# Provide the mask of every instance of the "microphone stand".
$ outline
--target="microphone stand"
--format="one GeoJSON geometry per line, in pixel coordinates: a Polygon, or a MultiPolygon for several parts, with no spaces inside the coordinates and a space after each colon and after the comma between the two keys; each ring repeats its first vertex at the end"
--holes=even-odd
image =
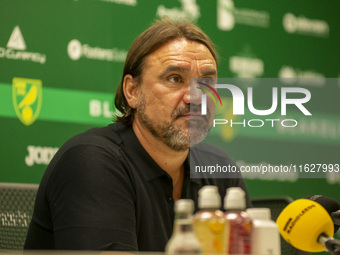
{"type": "Polygon", "coordinates": [[[340,255],[340,240],[337,240],[324,234],[321,234],[318,239],[319,242],[327,248],[325,249],[333,255],[340,255]]]}

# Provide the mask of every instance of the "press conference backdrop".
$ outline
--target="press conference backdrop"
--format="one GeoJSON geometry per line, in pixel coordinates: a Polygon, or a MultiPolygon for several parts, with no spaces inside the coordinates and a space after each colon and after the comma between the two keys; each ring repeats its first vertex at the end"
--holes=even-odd
{"type": "MultiPolygon", "coordinates": [[[[134,39],[156,19],[165,15],[173,19],[186,19],[199,25],[212,39],[220,56],[219,77],[237,78],[241,77],[260,78],[314,78],[307,88],[313,93],[309,105],[313,115],[299,119],[299,125],[292,129],[283,129],[278,125],[268,131],[253,133],[239,126],[228,131],[214,133],[216,142],[225,144],[230,155],[239,165],[257,165],[261,164],[282,165],[297,164],[301,162],[320,164],[340,164],[340,83],[327,84],[326,78],[338,78],[340,74],[340,2],[335,0],[287,0],[283,1],[255,0],[166,0],[161,1],[141,0],[61,0],[57,1],[45,0],[26,1],[16,0],[0,0],[0,142],[0,182],[39,183],[47,164],[61,145],[72,136],[93,127],[104,126],[112,122],[112,114],[115,110],[112,105],[114,94],[121,76],[124,61],[128,50],[134,39]],[[313,95],[322,99],[313,103],[313,95]]],[[[321,178],[301,178],[297,175],[278,179],[268,176],[244,175],[252,197],[287,195],[296,198],[314,194],[322,194],[340,200],[340,172],[326,172],[321,178]]]]}

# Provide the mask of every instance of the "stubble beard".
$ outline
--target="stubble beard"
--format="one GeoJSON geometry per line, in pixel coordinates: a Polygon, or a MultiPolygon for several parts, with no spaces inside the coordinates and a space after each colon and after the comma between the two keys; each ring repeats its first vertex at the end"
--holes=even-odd
{"type": "Polygon", "coordinates": [[[174,123],[179,117],[190,112],[190,106],[192,111],[200,110],[200,106],[187,104],[185,107],[177,108],[172,112],[171,116],[171,121],[165,121],[161,123],[156,122],[149,118],[145,112],[146,107],[145,96],[141,94],[140,99],[137,106],[136,112],[136,116],[139,120],[149,131],[154,137],[163,143],[176,152],[180,152],[188,150],[192,146],[197,144],[204,140],[207,135],[212,127],[212,123],[209,123],[210,115],[209,109],[207,112],[207,115],[203,119],[203,121],[193,120],[186,120],[182,126],[183,127],[179,127],[174,123]]]}

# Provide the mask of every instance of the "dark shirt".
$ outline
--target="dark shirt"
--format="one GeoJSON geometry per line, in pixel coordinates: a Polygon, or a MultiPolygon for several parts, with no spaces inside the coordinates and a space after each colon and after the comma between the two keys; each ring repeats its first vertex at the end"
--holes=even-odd
{"type": "MultiPolygon", "coordinates": [[[[34,212],[25,243],[25,249],[101,250],[135,251],[164,251],[165,246],[172,233],[174,217],[174,203],[172,195],[172,179],[165,171],[161,169],[145,150],[139,142],[131,127],[118,123],[102,128],[95,128],[74,137],[64,144],[59,150],[48,166],[40,184],[35,204],[34,212]]],[[[204,185],[216,185],[219,189],[220,194],[223,198],[227,187],[238,186],[246,190],[245,184],[241,178],[227,179],[190,179],[189,168],[189,158],[185,163],[185,174],[182,192],[182,198],[190,198],[194,200],[197,207],[198,191],[204,185]]],[[[213,163],[234,164],[227,156],[214,156],[214,150],[209,147],[199,145],[191,149],[191,155],[204,161],[205,157],[214,159],[213,163]]],[[[249,206],[249,199],[247,194],[247,200],[249,206]]]]}

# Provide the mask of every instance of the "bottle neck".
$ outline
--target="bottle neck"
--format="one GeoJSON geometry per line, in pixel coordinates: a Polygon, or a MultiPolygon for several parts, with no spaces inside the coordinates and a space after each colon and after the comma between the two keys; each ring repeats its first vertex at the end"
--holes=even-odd
{"type": "Polygon", "coordinates": [[[188,212],[176,212],[175,215],[175,221],[180,220],[191,219],[192,214],[188,212]]]}
{"type": "Polygon", "coordinates": [[[175,222],[175,227],[174,231],[177,233],[188,233],[193,232],[193,225],[191,220],[179,220],[175,222]]]}

